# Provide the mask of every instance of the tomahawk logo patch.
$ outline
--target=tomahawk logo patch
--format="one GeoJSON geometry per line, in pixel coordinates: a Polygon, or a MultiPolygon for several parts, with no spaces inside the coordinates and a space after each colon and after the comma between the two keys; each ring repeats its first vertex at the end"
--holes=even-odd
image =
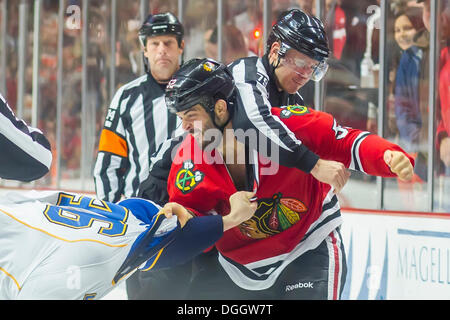
{"type": "Polygon", "coordinates": [[[183,162],[183,167],[177,172],[176,179],[175,183],[177,188],[184,194],[191,192],[199,183],[203,181],[204,175],[201,171],[197,170],[193,171],[194,165],[191,160],[186,160],[188,161],[183,162]]]}
{"type": "Polygon", "coordinates": [[[295,105],[289,105],[282,110],[280,114],[280,117],[285,119],[289,118],[294,115],[298,116],[310,113],[309,109],[305,106],[295,105]]]}

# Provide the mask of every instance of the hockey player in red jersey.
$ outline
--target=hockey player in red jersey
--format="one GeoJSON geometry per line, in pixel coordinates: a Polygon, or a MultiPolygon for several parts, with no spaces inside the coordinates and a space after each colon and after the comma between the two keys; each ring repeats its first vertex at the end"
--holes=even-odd
{"type": "MultiPolygon", "coordinates": [[[[237,190],[256,191],[258,207],[251,219],[224,233],[213,249],[197,258],[198,271],[193,280],[189,297],[196,299],[339,299],[346,277],[345,253],[339,230],[342,222],[338,200],[331,187],[298,170],[282,166],[271,168],[274,161],[263,158],[246,145],[239,143],[234,136],[230,119],[234,104],[234,81],[226,66],[209,59],[195,59],[185,64],[173,77],[166,90],[166,105],[180,117],[184,128],[189,134],[177,148],[168,179],[168,192],[171,200],[183,204],[198,215],[227,215],[229,211],[228,198],[237,190]],[[242,163],[236,160],[244,155],[246,160],[242,163]],[[214,129],[224,135],[216,136],[214,129]],[[214,140],[214,146],[207,143],[214,140]]],[[[407,181],[412,177],[414,161],[398,146],[378,136],[351,128],[339,126],[331,115],[298,105],[271,109],[272,113],[277,116],[314,152],[322,158],[342,162],[347,168],[382,177],[398,177],[407,181]]]]}

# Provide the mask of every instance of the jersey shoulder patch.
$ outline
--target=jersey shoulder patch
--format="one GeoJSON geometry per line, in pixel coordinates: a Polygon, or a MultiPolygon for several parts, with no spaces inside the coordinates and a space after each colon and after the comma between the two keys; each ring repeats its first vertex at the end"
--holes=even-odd
{"type": "Polygon", "coordinates": [[[286,119],[290,118],[292,116],[299,116],[307,114],[311,113],[310,112],[308,107],[299,105],[290,105],[282,108],[284,109],[281,111],[280,116],[281,118],[286,119]]]}
{"type": "Polygon", "coordinates": [[[198,170],[194,170],[194,165],[191,159],[183,162],[182,168],[177,172],[175,184],[178,189],[184,194],[191,192],[198,184],[202,182],[204,177],[204,173],[198,170]]]}

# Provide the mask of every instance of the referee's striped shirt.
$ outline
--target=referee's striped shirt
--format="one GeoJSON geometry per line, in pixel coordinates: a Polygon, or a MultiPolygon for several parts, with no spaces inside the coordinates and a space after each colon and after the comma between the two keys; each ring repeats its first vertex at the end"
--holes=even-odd
{"type": "Polygon", "coordinates": [[[257,130],[265,136],[264,140],[257,134],[258,142],[255,146],[261,155],[272,158],[279,157],[275,161],[284,166],[297,168],[305,172],[309,173],[318,161],[319,157],[305,146],[299,138],[295,136],[279,118],[271,114],[271,108],[292,105],[304,105],[304,101],[298,92],[291,94],[279,90],[276,84],[274,70],[270,64],[266,53],[262,58],[252,56],[239,59],[235,61],[228,66],[233,75],[237,90],[235,111],[232,120],[234,129],[257,130]],[[273,150],[274,146],[278,150],[273,150]]]}
{"type": "Polygon", "coordinates": [[[164,94],[165,86],[157,83],[151,75],[146,74],[123,86],[119,89],[113,98],[107,113],[100,139],[97,158],[94,169],[94,177],[97,196],[101,199],[112,202],[117,202],[123,195],[127,198],[136,196],[139,184],[148,177],[150,157],[160,145],[174,134],[177,128],[182,131],[181,125],[176,115],[170,113],[165,105],[164,94]]]}
{"type": "Polygon", "coordinates": [[[52,156],[50,143],[39,129],[28,126],[24,121],[17,118],[12,111],[4,97],[0,95],[0,178],[28,182],[38,179],[48,173],[52,162],[52,156]]]}

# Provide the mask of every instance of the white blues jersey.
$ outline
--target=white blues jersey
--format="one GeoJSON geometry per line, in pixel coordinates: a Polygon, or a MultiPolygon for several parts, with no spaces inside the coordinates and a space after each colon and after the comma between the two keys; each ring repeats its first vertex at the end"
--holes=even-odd
{"type": "Polygon", "coordinates": [[[33,191],[25,193],[11,193],[0,199],[0,300],[12,299],[98,299],[108,293],[119,281],[124,279],[138,267],[147,270],[153,268],[173,233],[178,229],[176,215],[167,220],[164,215],[158,213],[161,208],[150,201],[139,199],[128,199],[119,204],[115,204],[76,194],[54,191],[33,191]],[[146,249],[153,248],[154,252],[136,252],[143,241],[146,249]]]}

